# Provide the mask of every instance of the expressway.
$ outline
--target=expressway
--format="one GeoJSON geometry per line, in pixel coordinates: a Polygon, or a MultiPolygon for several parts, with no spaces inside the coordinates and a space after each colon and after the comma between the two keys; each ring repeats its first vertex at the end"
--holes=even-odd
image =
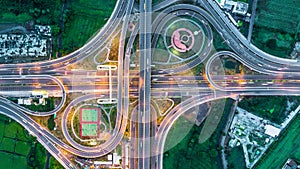
{"type": "MultiPolygon", "coordinates": [[[[58,86],[62,95],[62,99],[60,103],[55,109],[48,112],[44,112],[42,113],[29,110],[12,102],[9,103],[13,105],[16,107],[20,110],[25,112],[31,115],[42,116],[48,116],[57,113],[62,107],[65,104],[66,100],[66,91],[64,86],[60,80],[59,80],[55,77],[47,75],[28,75],[24,76],[14,75],[8,75],[6,76],[1,76],[2,85],[4,84],[3,81],[9,80],[14,82],[17,80],[21,81],[21,80],[25,79],[28,81],[29,79],[34,80],[51,80],[51,81],[56,83],[58,86]]],[[[31,88],[29,88],[29,91],[31,91],[31,88]]],[[[0,90],[3,91],[5,90],[0,90]]]]}
{"type": "MultiPolygon", "coordinates": [[[[172,125],[180,115],[191,108],[206,102],[223,98],[234,98],[239,95],[245,96],[252,95],[300,95],[299,85],[300,77],[298,72],[299,64],[291,60],[276,58],[259,50],[252,45],[233,28],[226,16],[218,9],[213,1],[209,0],[199,1],[211,14],[196,6],[188,4],[177,4],[169,7],[172,3],[182,2],[178,0],[164,1],[152,8],[152,0],[141,0],[139,5],[140,19],[138,23],[139,27],[135,28],[125,45],[129,17],[123,16],[130,16],[133,5],[133,0],[126,1],[118,0],[112,16],[101,31],[90,41],[80,49],[64,57],[55,60],[25,64],[7,65],[0,65],[1,82],[0,91],[5,91],[8,85],[18,80],[27,85],[13,88],[14,90],[25,92],[33,89],[25,87],[32,85],[36,80],[45,84],[42,89],[49,90],[59,90],[62,94],[62,101],[55,110],[48,112],[33,112],[3,98],[0,98],[0,113],[8,116],[15,120],[23,126],[42,143],[45,148],[67,168],[75,168],[59,149],[63,149],[75,155],[88,158],[92,158],[102,156],[114,150],[124,137],[129,117],[129,98],[138,98],[138,107],[131,118],[137,119],[139,123],[131,123],[132,135],[137,135],[137,139],[132,142],[132,146],[137,149],[137,153],[133,152],[137,157],[137,163],[129,162],[138,168],[162,168],[162,156],[165,140],[172,125]],[[118,58],[118,75],[113,77],[116,87],[112,88],[118,99],[116,124],[111,137],[107,142],[95,147],[82,146],[73,140],[68,132],[67,119],[69,113],[73,107],[82,102],[107,96],[108,84],[104,83],[107,77],[102,76],[86,77],[74,81],[70,78],[73,72],[62,70],[67,66],[78,62],[92,55],[108,41],[122,21],[122,27],[118,58]],[[168,21],[176,17],[189,16],[202,22],[208,35],[208,42],[204,52],[192,62],[181,67],[161,71],[162,73],[151,71],[151,63],[152,57],[151,47],[156,46],[158,36],[168,21]],[[68,143],[65,143],[43,128],[23,112],[37,116],[46,116],[59,112],[66,102],[66,95],[75,90],[71,87],[77,88],[78,92],[82,89],[97,88],[104,89],[85,94],[75,99],[64,109],[61,123],[63,133],[68,143]],[[238,55],[228,52],[220,52],[210,57],[206,63],[206,76],[167,76],[166,73],[173,74],[188,70],[202,62],[207,58],[212,49],[212,32],[208,22],[218,31],[228,44],[238,55]],[[219,55],[228,55],[239,61],[251,69],[264,74],[256,75],[214,75],[211,66],[219,55]],[[156,131],[156,123],[150,123],[156,111],[151,109],[151,97],[177,97],[188,96],[190,98],[182,102],[168,113],[158,129],[156,131]],[[139,36],[139,70],[138,75],[129,69],[130,57],[136,36],[139,36]],[[152,11],[163,10],[155,19],[153,23],[154,36],[152,39],[152,11]],[[29,74],[50,74],[54,76],[36,75],[26,75],[29,74]],[[96,77],[101,83],[91,83],[96,77]],[[155,141],[148,139],[155,135],[155,141]],[[150,148],[150,144],[153,144],[154,152],[150,148]],[[79,86],[74,87],[73,82],[79,86]],[[15,74],[16,76],[9,76],[15,74]]],[[[208,114],[203,114],[204,119],[208,114]]]]}
{"type": "MultiPolygon", "coordinates": [[[[172,126],[178,117],[188,110],[201,104],[211,101],[219,99],[228,98],[232,98],[234,99],[238,97],[236,96],[264,96],[269,95],[267,96],[286,95],[294,95],[299,96],[300,94],[299,88],[297,91],[290,91],[282,89],[283,90],[281,90],[255,91],[255,92],[244,90],[245,91],[224,92],[222,91],[212,92],[198,96],[192,97],[182,102],[170,111],[165,118],[158,129],[158,130],[155,136],[154,150],[157,157],[156,164],[156,168],[158,169],[162,169],[163,156],[162,156],[164,151],[164,147],[167,135],[172,126]]],[[[205,118],[208,115],[207,113],[201,115],[203,121],[205,118]]]]}
{"type": "Polygon", "coordinates": [[[4,101],[6,100],[0,100],[0,114],[6,115],[20,124],[32,135],[36,137],[39,142],[45,147],[50,154],[54,157],[66,168],[74,169],[76,168],[70,161],[70,160],[65,157],[64,156],[58,148],[51,142],[49,142],[48,138],[43,134],[44,129],[43,129],[33,120],[28,116],[23,113],[18,109],[14,107],[9,105],[10,104],[4,101]]]}
{"type": "Polygon", "coordinates": [[[138,121],[137,126],[138,124],[138,138],[137,143],[138,157],[137,161],[138,168],[149,169],[150,167],[150,155],[151,157],[150,144],[151,144],[149,140],[150,136],[150,121],[151,115],[150,108],[151,92],[150,94],[151,82],[151,53],[152,19],[152,0],[140,0],[139,4],[140,14],[140,18],[139,25],[140,29],[139,36],[139,66],[140,64],[139,71],[139,89],[138,116],[137,114],[138,121]]]}
{"type": "Polygon", "coordinates": [[[132,2],[132,0],[128,1],[118,0],[111,16],[101,30],[88,42],[84,46],[77,50],[63,57],[53,60],[44,61],[31,63],[11,64],[4,64],[0,65],[0,74],[7,75],[12,74],[12,70],[16,74],[47,74],[53,70],[62,69],[71,64],[73,64],[91,55],[92,54],[106,43],[122,21],[123,17],[129,12],[131,11],[128,7],[132,2]]]}
{"type": "MultiPolygon", "coordinates": [[[[153,89],[153,94],[157,93],[157,96],[161,96],[162,91],[167,91],[170,96],[173,91],[177,96],[182,94],[185,90],[189,91],[191,95],[205,95],[205,91],[200,93],[200,91],[196,92],[196,87],[191,88],[191,85],[195,86],[199,84],[205,89],[207,94],[212,92],[206,80],[201,76],[184,76],[174,77],[158,76],[154,76],[152,80],[154,84],[158,85],[157,90],[153,89]],[[176,86],[181,90],[174,90],[170,88],[172,83],[177,83],[182,86],[176,86]],[[191,83],[196,83],[192,85],[191,83]]],[[[90,148],[86,149],[86,147],[81,148],[77,145],[75,145],[76,149],[73,148],[64,143],[47,131],[41,128],[39,132],[40,132],[55,144],[68,151],[74,154],[79,156],[90,157],[94,157],[99,155],[103,155],[109,152],[119,143],[117,139],[114,138],[108,142],[107,141],[107,146],[103,146],[102,149],[98,147],[96,148],[90,148]]],[[[267,75],[247,75],[241,76],[233,75],[225,76],[216,76],[217,79],[221,81],[226,80],[229,82],[229,85],[234,85],[236,80],[244,79],[243,80],[261,79],[264,81],[268,80],[270,81],[273,79],[280,79],[285,80],[285,84],[289,82],[295,86],[296,85],[295,80],[299,80],[300,78],[297,79],[292,76],[284,76],[280,77],[280,76],[276,77],[276,76],[271,77],[267,75]]],[[[94,98],[92,97],[98,98],[102,95],[97,95],[91,94],[93,95],[85,95],[78,99],[72,103],[67,107],[66,112],[68,112],[67,110],[81,101],[85,101],[86,100],[94,98]]],[[[264,94],[270,94],[267,92],[278,91],[286,91],[286,87],[282,88],[279,87],[275,89],[268,91],[259,91],[258,94],[256,90],[254,93],[253,91],[251,95],[264,94]]],[[[115,128],[116,132],[116,138],[120,139],[123,137],[117,134],[120,124],[117,123],[122,122],[118,120],[115,128]]],[[[15,108],[16,109],[15,113],[17,112],[22,115],[23,119],[31,119],[15,108]]],[[[35,126],[39,126],[33,120],[29,123],[35,126]]],[[[299,87],[294,89],[299,92],[299,87]]],[[[5,100],[0,100],[1,102],[5,103],[5,100]]],[[[247,91],[247,87],[243,90],[247,91]]],[[[257,82],[258,86],[261,83],[257,82]]],[[[124,130],[125,128],[121,129],[120,131],[124,130]]],[[[292,94],[298,94],[296,92],[292,94]]],[[[63,119],[67,119],[65,116],[63,119]]],[[[123,118],[126,120],[128,118],[123,118]]]]}

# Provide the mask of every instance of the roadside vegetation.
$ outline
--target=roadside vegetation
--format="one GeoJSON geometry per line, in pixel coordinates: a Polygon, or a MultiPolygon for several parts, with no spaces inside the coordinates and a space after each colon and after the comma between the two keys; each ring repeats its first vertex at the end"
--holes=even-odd
{"type": "Polygon", "coordinates": [[[300,21],[298,16],[300,15],[300,1],[290,0],[285,0],[284,2],[281,0],[273,0],[269,1],[265,0],[259,0],[257,6],[257,10],[253,32],[253,41],[256,46],[266,52],[280,57],[288,58],[293,49],[295,42],[300,40],[299,37],[297,37],[300,31],[300,21]]]}
{"type": "Polygon", "coordinates": [[[64,169],[64,167],[53,157],[51,157],[50,160],[50,169],[64,169]]]}
{"type": "Polygon", "coordinates": [[[235,147],[229,150],[225,150],[226,154],[226,158],[228,163],[228,168],[231,169],[244,169],[246,168],[245,157],[244,159],[244,154],[242,146],[237,146],[239,147],[235,147]]]}
{"type": "MultiPolygon", "coordinates": [[[[226,42],[218,32],[214,29],[213,30],[213,46],[216,51],[221,51],[225,50],[228,51],[232,51],[230,47],[228,46],[226,42]]],[[[211,27],[213,28],[212,25],[211,27]]]]}
{"type": "MultiPolygon", "coordinates": [[[[246,97],[242,100],[239,102],[238,106],[260,117],[265,118],[275,123],[280,124],[283,122],[287,115],[290,111],[286,111],[286,110],[288,106],[288,102],[293,102],[297,103],[293,105],[299,105],[299,101],[300,101],[297,97],[279,96],[274,97],[264,96],[252,96],[250,97],[246,97]]],[[[294,110],[296,106],[292,106],[291,108],[290,106],[290,110],[294,110]]]]}
{"type": "Polygon", "coordinates": [[[8,29],[14,26],[21,25],[27,28],[32,24],[50,25],[52,29],[53,41],[53,58],[57,58],[73,51],[81,47],[104,25],[111,14],[117,0],[104,1],[106,0],[57,0],[53,1],[45,0],[2,0],[0,8],[0,30],[8,29]]]}
{"type": "Polygon", "coordinates": [[[300,137],[299,133],[300,123],[300,117],[298,114],[295,118],[282,134],[279,136],[278,140],[273,143],[268,149],[267,151],[254,167],[256,169],[277,168],[281,168],[287,160],[289,158],[291,158],[297,161],[300,161],[300,137]]]}
{"type": "MultiPolygon", "coordinates": [[[[199,136],[204,125],[204,122],[199,126],[194,124],[187,134],[181,142],[171,149],[165,152],[163,162],[163,168],[168,169],[183,169],[187,168],[192,169],[203,169],[207,168],[214,169],[220,168],[222,164],[220,156],[220,150],[223,148],[219,146],[219,141],[221,134],[222,136],[222,131],[226,123],[227,117],[233,103],[233,101],[228,99],[226,102],[223,114],[219,123],[216,129],[210,137],[203,143],[199,143],[199,136]]],[[[166,142],[166,146],[171,140],[176,138],[180,138],[182,134],[181,129],[186,126],[181,123],[185,121],[177,120],[172,127],[169,133],[166,142]]],[[[223,112],[223,109],[219,110],[223,112]]]]}
{"type": "Polygon", "coordinates": [[[18,123],[3,115],[0,115],[0,162],[1,166],[7,169],[22,169],[26,168],[28,169],[45,168],[46,158],[46,151],[44,147],[36,141],[36,138],[30,135],[27,130],[26,130],[20,125],[18,123]]]}

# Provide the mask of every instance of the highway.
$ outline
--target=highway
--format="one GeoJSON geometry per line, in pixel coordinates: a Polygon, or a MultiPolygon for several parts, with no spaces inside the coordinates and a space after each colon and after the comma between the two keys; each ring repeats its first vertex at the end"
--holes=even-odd
{"type": "Polygon", "coordinates": [[[32,135],[36,137],[39,142],[43,145],[50,154],[54,157],[66,168],[74,169],[76,168],[70,161],[70,160],[65,157],[61,153],[59,149],[51,142],[48,139],[44,134],[43,132],[44,130],[33,120],[28,116],[23,113],[19,110],[14,107],[9,105],[10,104],[2,100],[0,100],[0,114],[6,115],[20,124],[32,135]]]}
{"type": "MultiPolygon", "coordinates": [[[[300,95],[300,83],[299,63],[294,60],[283,59],[267,54],[253,46],[230,22],[213,0],[199,0],[201,5],[206,11],[198,6],[180,3],[185,1],[176,0],[164,1],[152,7],[152,0],[139,0],[139,19],[133,31],[129,33],[128,28],[134,4],[133,0],[126,1],[118,0],[112,15],[100,32],[81,48],[64,57],[55,60],[32,63],[0,65],[0,93],[4,95],[10,92],[29,93],[33,90],[37,89],[49,91],[58,91],[61,95],[62,99],[60,103],[54,110],[47,112],[34,112],[5,99],[0,97],[0,113],[10,117],[22,125],[66,168],[76,168],[64,155],[61,151],[61,148],[74,155],[87,158],[93,158],[103,156],[112,151],[121,143],[130,118],[130,134],[131,140],[130,161],[130,168],[151,169],[162,168],[162,156],[167,135],[172,125],[180,115],[192,108],[206,102],[224,98],[235,98],[239,96],[251,96],[300,95]],[[117,112],[116,123],[111,137],[103,144],[93,147],[84,146],[74,141],[68,131],[67,120],[72,108],[81,103],[90,100],[109,97],[108,77],[95,71],[75,71],[63,70],[68,66],[81,61],[86,58],[91,57],[107,44],[117,29],[120,29],[120,38],[118,56],[117,74],[112,76],[112,91],[114,98],[117,98],[117,112]],[[192,61],[173,68],[158,70],[151,70],[153,49],[157,44],[159,36],[169,21],[178,17],[188,17],[201,22],[207,38],[203,51],[192,61]],[[222,55],[230,56],[257,73],[249,75],[217,75],[213,68],[216,59],[222,55]],[[56,113],[62,113],[61,125],[63,134],[67,142],[64,142],[42,127],[27,115],[40,116],[48,116],[56,113]],[[157,113],[151,105],[151,98],[187,98],[170,111],[158,127],[155,121],[157,113]],[[211,24],[235,52],[222,51],[211,55],[213,50],[213,38],[211,24]],[[138,58],[139,70],[130,70],[131,55],[135,41],[139,41],[138,58]],[[186,76],[178,73],[184,72],[202,63],[205,63],[205,75],[186,76]],[[138,104],[136,108],[129,114],[129,99],[138,99],[138,104]],[[66,105],[67,96],[75,93],[79,96],[66,105]],[[152,11],[160,11],[152,23],[152,11]],[[128,32],[130,36],[127,40],[128,32]]],[[[207,114],[202,114],[202,119],[206,118],[207,114]]]]}
{"type": "MultiPolygon", "coordinates": [[[[59,80],[55,77],[47,75],[28,75],[24,76],[14,75],[9,75],[5,76],[1,76],[1,81],[3,81],[10,80],[16,82],[14,81],[19,80],[20,81],[24,79],[29,80],[29,79],[34,80],[51,80],[51,81],[56,83],[58,86],[60,90],[62,97],[61,97],[62,99],[59,105],[53,110],[48,112],[44,112],[42,113],[29,110],[12,102],[9,102],[12,104],[20,110],[25,112],[31,115],[44,116],[48,116],[57,113],[62,107],[65,104],[66,100],[66,91],[64,86],[60,80],[59,80]]],[[[33,89],[29,88],[29,92],[30,91],[33,89]]],[[[1,91],[5,91],[5,89],[2,89],[1,91]]],[[[2,84],[3,86],[3,83],[2,84]]],[[[1,86],[0,88],[1,89],[1,86]]]]}
{"type": "Polygon", "coordinates": [[[151,144],[149,140],[150,136],[150,120],[151,116],[150,107],[151,93],[150,95],[151,81],[151,52],[152,20],[152,0],[140,0],[140,7],[139,5],[140,13],[140,18],[139,25],[140,29],[139,38],[139,56],[140,54],[139,63],[140,67],[139,68],[139,99],[138,105],[139,103],[138,110],[139,112],[137,116],[138,120],[138,139],[137,143],[138,155],[138,163],[137,161],[138,168],[149,169],[150,167],[150,144],[151,144]]]}
{"type": "Polygon", "coordinates": [[[101,30],[88,42],[84,46],[77,50],[63,57],[54,60],[50,60],[46,61],[30,63],[12,64],[4,64],[0,65],[0,74],[12,74],[12,70],[16,74],[39,74],[51,72],[55,70],[64,68],[69,65],[78,62],[83,59],[87,57],[99,48],[105,44],[121,22],[123,17],[125,16],[126,11],[131,11],[126,7],[130,6],[131,1],[116,0],[117,2],[113,12],[111,16],[101,30]]]}
{"type": "Polygon", "coordinates": [[[297,60],[287,59],[282,58],[274,56],[264,52],[253,45],[245,38],[229,20],[224,13],[214,1],[210,0],[199,0],[200,4],[207,10],[211,12],[212,20],[208,19],[212,24],[218,31],[226,41],[227,44],[241,57],[246,61],[259,66],[262,71],[267,72],[280,73],[278,72],[284,73],[299,74],[298,70],[300,65],[297,60]]]}

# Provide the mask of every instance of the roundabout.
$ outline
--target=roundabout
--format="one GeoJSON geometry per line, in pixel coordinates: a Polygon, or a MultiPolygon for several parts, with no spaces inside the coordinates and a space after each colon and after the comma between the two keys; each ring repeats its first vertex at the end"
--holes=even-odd
{"type": "Polygon", "coordinates": [[[173,63],[186,61],[191,59],[197,56],[202,50],[205,43],[205,36],[204,32],[202,28],[199,24],[192,20],[188,19],[180,19],[173,21],[166,29],[166,30],[164,34],[164,42],[166,48],[167,48],[169,55],[170,53],[169,57],[174,57],[169,59],[169,61],[173,63]],[[178,61],[175,60],[177,59],[178,61]]]}
{"type": "Polygon", "coordinates": [[[175,5],[174,7],[166,9],[155,18],[153,25],[153,40],[152,47],[153,51],[152,56],[152,62],[156,69],[163,70],[169,74],[173,74],[186,71],[202,63],[207,57],[210,53],[212,49],[213,34],[210,25],[202,15],[202,14],[195,11],[179,8],[175,5]]]}

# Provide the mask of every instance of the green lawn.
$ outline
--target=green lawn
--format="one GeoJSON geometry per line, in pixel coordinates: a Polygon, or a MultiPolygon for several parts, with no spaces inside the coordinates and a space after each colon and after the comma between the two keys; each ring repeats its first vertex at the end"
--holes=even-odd
{"type": "Polygon", "coordinates": [[[3,138],[1,144],[1,150],[3,151],[14,152],[14,149],[15,141],[9,138],[3,138]]]}
{"type": "Polygon", "coordinates": [[[5,127],[5,132],[4,136],[6,137],[13,138],[18,138],[19,140],[26,141],[28,140],[28,135],[24,133],[27,133],[27,131],[24,131],[23,127],[22,127],[17,123],[13,121],[14,122],[8,123],[5,127]]]}
{"type": "Polygon", "coordinates": [[[105,24],[107,20],[110,16],[115,6],[116,0],[107,1],[103,0],[73,0],[69,5],[70,13],[68,18],[66,22],[65,28],[63,32],[63,53],[69,53],[82,46],[105,24]]]}
{"type": "Polygon", "coordinates": [[[37,143],[35,137],[29,136],[27,131],[20,125],[16,122],[0,114],[0,168],[11,169],[31,169],[44,168],[46,160],[46,151],[41,144],[37,143]]]}
{"type": "Polygon", "coordinates": [[[27,156],[30,151],[31,148],[31,144],[27,142],[19,141],[18,141],[15,146],[15,152],[19,154],[21,154],[25,156],[27,156]]]}
{"type": "Polygon", "coordinates": [[[191,121],[186,118],[182,117],[175,122],[170,131],[167,138],[165,146],[165,150],[168,150],[164,153],[163,166],[164,169],[183,169],[187,168],[192,169],[216,169],[221,167],[220,154],[219,139],[224,125],[225,125],[228,114],[232,105],[232,100],[227,100],[224,109],[219,110],[224,112],[224,113],[219,124],[217,128],[209,138],[204,142],[200,144],[199,141],[199,136],[204,124],[199,126],[193,125],[191,121]],[[180,142],[174,147],[167,147],[173,142],[180,142]],[[171,148],[169,151],[167,148],[171,148]]]}
{"type": "Polygon", "coordinates": [[[300,137],[299,133],[300,123],[300,116],[298,115],[290,125],[284,133],[284,134],[280,136],[278,140],[272,144],[260,161],[257,164],[255,168],[258,169],[266,169],[281,168],[284,164],[288,158],[290,158],[295,159],[299,161],[300,159],[300,137]]]}
{"type": "Polygon", "coordinates": [[[299,33],[300,23],[299,14],[300,16],[300,1],[294,0],[284,0],[286,1],[278,0],[259,0],[257,5],[257,9],[256,14],[255,23],[253,31],[253,43],[261,49],[267,52],[280,57],[289,57],[292,50],[297,39],[295,35],[299,33]]]}
{"type": "Polygon", "coordinates": [[[261,96],[257,97],[246,97],[241,101],[239,102],[238,106],[258,116],[269,119],[269,120],[278,124],[280,124],[285,119],[286,115],[284,113],[287,106],[288,97],[284,96],[273,97],[265,96],[261,96]]]}
{"type": "Polygon", "coordinates": [[[230,150],[232,151],[229,151],[226,153],[227,155],[228,168],[233,169],[242,169],[246,168],[245,160],[244,158],[244,154],[243,150],[241,146],[237,147],[235,147],[230,150]]]}
{"type": "Polygon", "coordinates": [[[22,169],[26,168],[27,164],[27,162],[26,157],[14,155],[9,153],[4,152],[0,152],[0,160],[1,168],[4,167],[2,168],[9,169],[22,169]]]}

